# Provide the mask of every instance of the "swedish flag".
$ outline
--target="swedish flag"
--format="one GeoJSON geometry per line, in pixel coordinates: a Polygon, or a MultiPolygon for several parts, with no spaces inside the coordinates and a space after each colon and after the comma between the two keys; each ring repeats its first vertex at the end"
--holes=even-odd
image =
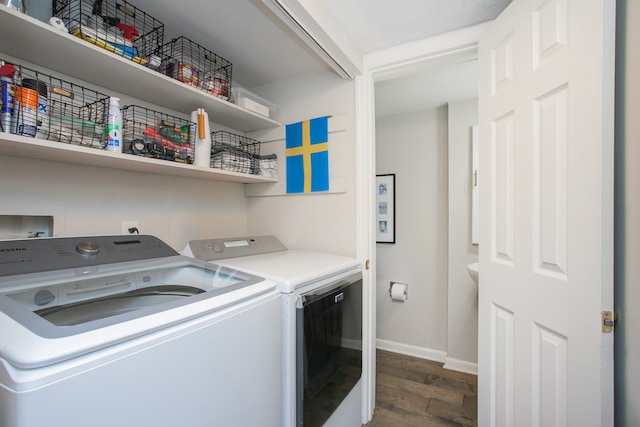
{"type": "Polygon", "coordinates": [[[322,117],[286,125],[286,160],[287,182],[287,193],[303,193],[325,191],[329,190],[328,145],[328,117],[322,117]]]}

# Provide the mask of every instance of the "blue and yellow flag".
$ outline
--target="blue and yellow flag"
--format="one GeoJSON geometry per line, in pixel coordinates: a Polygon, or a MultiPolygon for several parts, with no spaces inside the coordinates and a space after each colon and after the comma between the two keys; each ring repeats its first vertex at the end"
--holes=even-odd
{"type": "Polygon", "coordinates": [[[286,155],[287,193],[303,193],[325,191],[329,190],[328,143],[328,117],[321,117],[292,124],[286,125],[286,155]]]}

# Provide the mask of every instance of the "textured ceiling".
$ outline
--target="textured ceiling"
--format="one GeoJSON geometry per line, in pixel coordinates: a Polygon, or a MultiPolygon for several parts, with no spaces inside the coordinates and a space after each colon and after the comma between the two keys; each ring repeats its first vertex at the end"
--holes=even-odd
{"type": "Polygon", "coordinates": [[[494,19],[512,0],[341,0],[323,0],[325,5],[335,17],[338,22],[362,53],[368,53],[450,31],[470,26],[494,19]]]}

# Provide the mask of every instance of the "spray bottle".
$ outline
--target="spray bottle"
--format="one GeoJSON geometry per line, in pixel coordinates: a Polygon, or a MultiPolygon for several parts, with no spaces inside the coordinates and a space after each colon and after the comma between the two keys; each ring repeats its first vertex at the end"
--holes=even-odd
{"type": "Polygon", "coordinates": [[[12,117],[14,109],[14,100],[15,90],[13,81],[14,75],[14,65],[0,61],[0,131],[7,132],[11,132],[12,121],[12,117]]]}
{"type": "Polygon", "coordinates": [[[108,151],[117,152],[122,152],[122,117],[120,107],[120,99],[116,97],[110,97],[108,113],[105,121],[106,123],[105,131],[106,145],[105,149],[108,151]]]}

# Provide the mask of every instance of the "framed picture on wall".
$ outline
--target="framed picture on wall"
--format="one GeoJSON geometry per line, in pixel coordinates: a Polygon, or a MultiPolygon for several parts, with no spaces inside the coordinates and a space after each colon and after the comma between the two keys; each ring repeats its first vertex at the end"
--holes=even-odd
{"type": "Polygon", "coordinates": [[[395,174],[376,175],[376,243],[395,243],[395,174]]]}

